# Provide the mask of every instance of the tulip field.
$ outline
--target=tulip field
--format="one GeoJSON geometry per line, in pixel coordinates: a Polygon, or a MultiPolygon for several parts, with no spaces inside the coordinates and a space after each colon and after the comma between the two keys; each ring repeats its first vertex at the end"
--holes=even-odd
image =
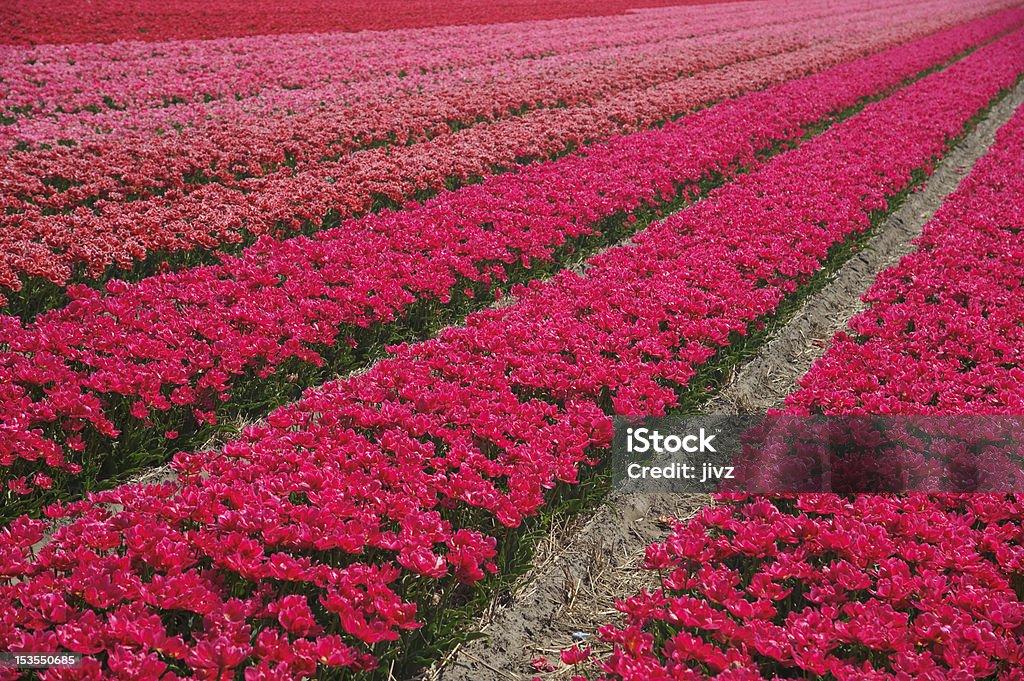
{"type": "MultiPolygon", "coordinates": [[[[0,580],[0,679],[445,679],[459,645],[476,637],[483,613],[508,595],[555,516],[590,513],[605,495],[614,417],[700,413],[734,370],[914,194],[962,141],[1024,87],[1024,3],[1019,0],[693,0],[316,2],[99,0],[81,5],[25,0],[0,8],[0,580]],[[80,654],[76,666],[27,669],[1,656],[19,652],[80,654]]],[[[754,495],[724,493],[645,551],[653,589],[621,590],[616,612],[575,647],[553,639],[555,665],[505,669],[483,662],[496,679],[623,681],[690,679],[1024,679],[1024,498],[1012,494],[754,495]]],[[[879,273],[864,298],[867,307],[829,340],[782,406],[787,414],[1024,414],[1024,106],[1009,118],[927,223],[909,255],[879,273]]]]}
{"type": "MultiPolygon", "coordinates": [[[[679,525],[666,542],[647,549],[647,566],[667,572],[662,593],[623,594],[627,625],[602,632],[617,648],[606,664],[604,679],[704,679],[703,670],[743,669],[720,678],[761,679],[766,669],[776,673],[790,668],[832,678],[1024,678],[1021,524],[1024,516],[1021,499],[982,494],[923,497],[801,495],[781,505],[738,494],[685,525],[679,525]],[[650,632],[666,625],[673,633],[656,644],[650,632]]],[[[851,322],[852,335],[841,333],[786,402],[793,413],[865,410],[871,413],[1020,414],[1022,405],[1021,328],[1018,292],[1024,281],[1021,196],[1024,191],[1024,114],[1022,110],[1001,130],[994,147],[927,227],[916,252],[882,275],[869,293],[872,309],[851,322]],[[970,359],[978,365],[965,373],[961,363],[970,359]]]]}

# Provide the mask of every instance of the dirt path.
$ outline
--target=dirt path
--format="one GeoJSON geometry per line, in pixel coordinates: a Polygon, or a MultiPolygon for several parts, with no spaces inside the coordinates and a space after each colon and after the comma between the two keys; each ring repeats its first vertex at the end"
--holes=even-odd
{"type": "MultiPolygon", "coordinates": [[[[558,651],[580,640],[593,645],[599,655],[602,647],[594,642],[596,629],[615,618],[614,599],[656,586],[656,576],[641,569],[646,546],[667,536],[668,525],[659,519],[668,515],[685,520],[711,500],[705,495],[626,495],[611,493],[607,502],[587,517],[573,519],[550,534],[539,550],[534,566],[503,605],[492,608],[479,625],[486,637],[460,646],[449,658],[423,675],[424,681],[526,681],[538,673],[529,666],[533,659],[544,656],[557,671],[552,678],[569,677],[573,671],[559,661],[558,651]]],[[[850,318],[865,308],[861,297],[879,273],[913,250],[912,240],[990,146],[996,132],[1024,100],[1024,82],[1005,97],[972,132],[947,155],[921,191],[911,194],[899,209],[891,215],[865,247],[837,271],[822,291],[808,300],[784,328],[732,377],[728,384],[706,408],[708,413],[757,413],[779,405],[796,386],[796,381],[824,351],[832,335],[845,327],[850,318]]]]}

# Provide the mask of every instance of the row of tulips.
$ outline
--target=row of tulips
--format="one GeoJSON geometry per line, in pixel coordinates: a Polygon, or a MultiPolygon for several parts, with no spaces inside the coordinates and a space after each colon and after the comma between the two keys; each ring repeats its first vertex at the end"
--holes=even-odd
{"type": "Polygon", "coordinates": [[[0,646],[7,650],[73,650],[87,654],[80,669],[46,671],[43,678],[296,678],[330,674],[331,669],[365,670],[401,650],[401,639],[444,605],[437,594],[460,583],[476,584],[494,569],[499,538],[541,508],[551,487],[577,481],[578,470],[611,441],[611,414],[662,413],[700,365],[776,307],[827,258],[830,246],[867,227],[889,199],[909,189],[915,169],[927,167],[972,118],[1024,72],[1023,30],[879,102],[647,231],[633,243],[592,258],[585,277],[568,272],[522,290],[513,305],[479,313],[430,342],[395,348],[395,355],[361,375],[308,392],[300,402],[280,409],[219,450],[176,456],[177,481],[156,485],[129,485],[47,510],[55,525],[22,517],[0,532],[0,646]]]}
{"type": "MultiPolygon", "coordinates": [[[[717,100],[791,79],[955,24],[959,17],[954,11],[899,22],[887,13],[873,14],[873,20],[837,22],[846,32],[833,40],[701,72],[645,88],[623,90],[585,106],[534,109],[524,115],[484,122],[416,144],[361,149],[333,160],[322,160],[239,181],[237,187],[214,181],[169,188],[163,195],[133,196],[135,189],[116,190],[122,179],[100,172],[97,183],[111,192],[109,197],[55,215],[33,204],[3,217],[7,228],[0,232],[0,286],[18,291],[23,281],[64,285],[72,279],[87,282],[141,262],[140,273],[151,273],[151,268],[172,254],[184,257],[182,251],[215,248],[264,234],[288,234],[300,229],[315,229],[332,220],[350,217],[513,168],[522,162],[549,157],[609,136],[640,130],[717,100]]],[[[72,187],[52,193],[55,201],[86,199],[93,189],[72,187]]],[[[993,18],[990,30],[1005,29],[1019,19],[1019,10],[993,18]]],[[[32,287],[19,295],[19,314],[32,307],[40,292],[32,287]]],[[[248,147],[275,147],[252,135],[248,147]]],[[[143,178],[160,164],[151,161],[143,165],[143,178]]]]}
{"type": "MultiPolygon", "coordinates": [[[[780,23],[749,8],[711,16],[680,10],[669,17],[638,14],[597,21],[406,31],[397,34],[305,34],[196,41],[108,45],[92,44],[0,49],[0,63],[7,74],[0,100],[19,139],[36,144],[57,139],[20,126],[35,119],[49,119],[71,132],[88,131],[90,119],[116,136],[142,127],[129,117],[155,107],[188,112],[184,104],[207,104],[197,116],[246,112],[252,109],[219,109],[232,102],[253,99],[250,105],[272,111],[274,107],[311,108],[313,99],[304,94],[330,84],[338,89],[323,92],[337,96],[371,96],[372,92],[342,87],[374,81],[386,92],[438,90],[464,80],[482,84],[507,72],[534,78],[552,70],[556,73],[582,59],[600,60],[604,54],[626,58],[656,54],[659,47],[689,36],[699,41],[723,34],[744,34],[780,23]],[[107,111],[107,117],[88,116],[91,110],[107,111]]],[[[821,3],[804,0],[781,10],[779,19],[804,22],[825,11],[821,3]]],[[[863,9],[887,6],[877,2],[863,9]]]]}
{"type": "MultiPolygon", "coordinates": [[[[87,130],[108,125],[91,113],[52,120],[31,118],[31,125],[12,125],[10,143],[20,144],[31,126],[58,127],[64,143],[46,149],[13,150],[6,162],[11,211],[27,212],[28,218],[68,211],[79,205],[130,197],[135,201],[173,190],[186,194],[207,181],[239,189],[244,179],[283,172],[295,174],[363,148],[392,144],[404,146],[440,137],[476,123],[521,115],[534,108],[588,106],[619,90],[636,91],[678,78],[679,74],[704,71],[805,46],[802,38],[774,35],[783,31],[766,27],[743,32],[713,35],[692,41],[673,37],[654,43],[507,61],[468,68],[399,77],[391,74],[371,79],[274,90],[250,98],[185,107],[150,108],[118,114],[122,121],[141,128],[89,138],[87,130]],[[158,134],[174,127],[182,128],[178,134],[158,134]]],[[[181,75],[181,88],[190,86],[188,73],[181,75]]],[[[282,70],[278,77],[288,78],[294,71],[282,70]]],[[[260,73],[265,84],[274,74],[260,73]]]]}
{"type": "Polygon", "coordinates": [[[218,266],[199,267],[149,279],[132,286],[112,281],[104,294],[85,287],[73,289],[74,302],[25,325],[7,316],[0,332],[0,375],[4,378],[0,420],[7,435],[0,444],[0,464],[20,492],[32,487],[17,480],[29,476],[37,485],[75,488],[164,458],[167,451],[206,436],[217,419],[257,411],[280,390],[319,383],[363,358],[382,339],[425,332],[438,312],[526,278],[566,258],[571,248],[615,242],[643,224],[631,221],[655,205],[672,205],[694,195],[715,176],[729,176],[756,162],[760,151],[802,136],[805,127],[940,63],[989,34],[993,27],[985,23],[960,28],[718,105],[662,129],[619,138],[580,154],[497,177],[401,212],[383,212],[318,234],[280,242],[264,240],[218,266]]]}
{"type": "Polygon", "coordinates": [[[20,45],[47,44],[102,43],[131,40],[158,41],[185,39],[204,39],[232,36],[338,31],[377,31],[418,27],[473,25],[616,15],[639,8],[715,4],[715,0],[595,0],[584,5],[568,0],[497,0],[483,5],[473,0],[453,0],[442,5],[430,0],[388,0],[372,5],[350,0],[325,4],[316,0],[215,0],[183,0],[172,5],[139,5],[128,0],[95,0],[83,6],[70,6],[51,0],[25,0],[7,8],[0,20],[0,43],[20,45]]]}
{"type": "MultiPolygon", "coordinates": [[[[659,589],[620,602],[625,623],[603,628],[603,638],[616,648],[601,664],[604,681],[679,679],[757,680],[804,673],[841,679],[1024,679],[1024,507],[1017,495],[975,494],[965,495],[856,496],[816,495],[766,499],[727,496],[647,551],[647,567],[665,572],[659,589]]],[[[999,133],[995,144],[927,226],[915,252],[881,275],[865,297],[872,307],[851,321],[851,331],[840,333],[786,401],[792,414],[1021,414],[1024,309],[1018,296],[1024,276],[1024,156],[1024,114],[1021,110],[999,133]]]]}
{"type": "Polygon", "coordinates": [[[1020,295],[1024,286],[1024,182],[1020,150],[1024,147],[1024,114],[1022,110],[1000,131],[997,143],[925,228],[914,253],[904,258],[898,266],[883,272],[864,298],[871,307],[851,321],[850,330],[835,337],[827,353],[800,382],[801,389],[788,400],[793,409],[829,412],[954,414],[965,413],[1024,414],[1024,305],[1020,295]]]}
{"type": "Polygon", "coordinates": [[[615,645],[612,655],[599,663],[602,681],[694,681],[706,679],[745,681],[801,676],[842,680],[926,680],[995,678],[1007,681],[1024,679],[1024,645],[1020,642],[1024,616],[1024,508],[1018,498],[983,494],[926,496],[832,495],[807,494],[788,499],[732,496],[675,529],[665,542],[647,548],[646,567],[663,572],[660,588],[620,601],[625,623],[602,628],[602,638],[615,645]]]}
{"type": "MultiPolygon", "coordinates": [[[[177,187],[184,176],[203,170],[210,180],[233,185],[242,177],[264,175],[284,164],[273,149],[252,148],[253,161],[242,166],[234,156],[248,130],[259,129],[263,144],[283,146],[297,166],[371,145],[409,144],[478,122],[525,112],[528,108],[584,105],[619,90],[647,87],[686,73],[772,53],[803,41],[772,25],[687,39],[682,31],[638,31],[651,39],[644,43],[570,51],[538,45],[538,54],[463,67],[406,65],[394,56],[395,67],[380,59],[386,71],[359,79],[354,68],[340,79],[337,72],[296,74],[290,60],[265,64],[226,76],[210,66],[216,81],[206,88],[201,78],[191,79],[192,54],[185,65],[166,65],[176,77],[164,86],[135,87],[168,104],[159,107],[147,101],[137,105],[103,94],[103,109],[90,101],[81,111],[66,111],[67,103],[59,102],[60,114],[48,115],[30,111],[7,127],[16,187],[27,201],[52,209],[64,208],[55,199],[63,187],[53,187],[52,197],[30,181],[60,176],[82,196],[102,196],[100,187],[87,188],[91,177],[83,173],[75,154],[95,156],[101,175],[111,174],[119,162],[127,166],[118,179],[124,192],[177,187]],[[166,159],[174,165],[140,172],[147,159],[166,159]],[[179,152],[188,156],[180,162],[173,157],[179,152]],[[191,103],[179,92],[190,92],[191,103]],[[133,148],[147,141],[151,147],[133,148]]],[[[68,80],[37,86],[41,94],[72,87],[74,96],[98,97],[96,85],[79,94],[83,87],[71,73],[68,80]]],[[[278,52],[315,59],[333,59],[335,50],[303,50],[301,45],[277,45],[278,52]]]]}

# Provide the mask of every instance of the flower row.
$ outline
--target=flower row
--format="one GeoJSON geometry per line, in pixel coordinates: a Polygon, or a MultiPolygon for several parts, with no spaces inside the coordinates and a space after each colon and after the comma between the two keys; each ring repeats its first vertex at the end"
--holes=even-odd
{"type": "MultiPolygon", "coordinates": [[[[1024,678],[1024,650],[1019,633],[1024,622],[1024,509],[1018,496],[972,494],[897,497],[812,495],[770,500],[731,496],[675,529],[667,541],[647,549],[647,566],[664,572],[660,589],[621,601],[626,623],[603,628],[602,637],[616,648],[601,664],[603,681],[716,678],[757,680],[802,673],[854,679],[1024,678]]],[[[851,321],[852,333],[839,333],[787,401],[790,414],[1020,414],[1024,309],[1016,294],[1024,278],[1024,201],[1024,110],[999,131],[996,142],[925,228],[914,253],[881,274],[866,296],[872,307],[851,321]]]]}
{"type": "Polygon", "coordinates": [[[1020,149],[1024,147],[1024,113],[1019,113],[999,133],[997,143],[926,226],[914,252],[882,274],[864,297],[871,307],[850,321],[850,332],[837,334],[829,349],[800,382],[801,387],[787,402],[794,409],[831,412],[948,414],[953,413],[1024,413],[1024,301],[1020,300],[1024,278],[1024,187],[1020,149]]]}
{"type": "MultiPolygon", "coordinates": [[[[344,369],[349,357],[367,352],[382,326],[399,320],[412,329],[454,299],[490,292],[510,278],[529,278],[532,269],[566,257],[571,245],[615,241],[636,228],[625,216],[649,206],[698,194],[701,183],[754,164],[763,149],[799,137],[806,127],[939,63],[971,44],[987,26],[957,29],[718,105],[660,129],[620,138],[569,157],[490,179],[404,211],[380,213],[318,234],[280,242],[266,239],[217,266],[193,268],[127,285],[111,281],[105,295],[84,287],[71,290],[75,301],[26,325],[9,316],[0,330],[0,374],[4,380],[0,419],[9,436],[0,445],[0,465],[14,477],[43,474],[45,482],[59,470],[75,473],[85,464],[89,478],[141,465],[132,456],[156,458],[174,444],[159,436],[166,430],[174,437],[189,431],[184,422],[211,423],[224,414],[238,414],[252,390],[233,400],[234,385],[246,377],[296,374],[324,363],[344,369]]],[[[255,389],[271,390],[269,381],[256,381],[255,389]]],[[[303,380],[314,381],[324,374],[314,372],[303,380]]]]}
{"type": "MultiPolygon", "coordinates": [[[[908,188],[914,169],[927,166],[972,117],[1024,70],[1021,31],[881,101],[650,229],[632,243],[591,259],[585,277],[568,272],[522,290],[511,306],[478,313],[429,342],[396,348],[395,355],[363,374],[308,392],[300,402],[280,409],[219,450],[175,457],[176,481],[159,485],[128,485],[47,511],[60,524],[18,519],[0,534],[0,646],[7,650],[72,650],[88,656],[80,670],[46,671],[45,678],[181,678],[301,678],[339,667],[366,669],[396,641],[444,607],[439,595],[447,585],[478,582],[494,569],[498,538],[543,506],[548,488],[577,481],[578,468],[610,443],[610,414],[660,414],[699,366],[776,306],[828,257],[829,246],[866,227],[888,198],[908,188]]],[[[884,547],[859,547],[869,558],[884,547]]]]}
{"type": "Polygon", "coordinates": [[[82,7],[69,7],[53,0],[27,0],[8,8],[0,22],[0,43],[21,45],[28,44],[108,42],[130,40],[158,41],[182,39],[205,39],[226,36],[301,33],[315,31],[379,31],[413,27],[450,26],[590,17],[603,18],[639,8],[700,4],[716,4],[714,0],[599,0],[583,5],[566,0],[530,1],[499,0],[482,5],[474,0],[456,0],[440,5],[430,0],[389,0],[373,5],[348,0],[327,5],[311,0],[268,1],[253,0],[185,0],[169,6],[140,8],[127,0],[99,0],[82,7]]]}
{"type": "MultiPolygon", "coordinates": [[[[360,149],[392,143],[400,147],[451,134],[456,129],[518,115],[537,108],[588,106],[618,91],[638,91],[677,78],[680,73],[703,71],[804,46],[802,39],[773,37],[770,30],[756,29],[752,36],[715,34],[700,41],[673,39],[650,45],[612,48],[533,59],[520,59],[438,73],[400,77],[393,74],[352,82],[318,84],[300,89],[279,89],[241,100],[182,107],[128,111],[105,117],[144,127],[90,136],[87,130],[113,124],[92,113],[69,120],[32,119],[32,125],[12,126],[11,143],[23,142],[27,127],[58,128],[65,144],[11,153],[4,168],[11,196],[7,211],[21,214],[12,224],[72,210],[79,205],[124,201],[135,202],[171,191],[186,194],[210,182],[238,189],[250,177],[296,174],[360,149]],[[176,134],[163,134],[174,127],[182,129],[176,134]]],[[[261,73],[264,83],[275,76],[261,73]]]]}
{"type": "MultiPolygon", "coordinates": [[[[659,50],[691,35],[699,43],[716,35],[748,36],[779,23],[748,8],[722,17],[698,17],[684,11],[675,12],[671,19],[640,14],[611,18],[602,21],[406,31],[399,34],[305,34],[172,42],[0,49],[7,89],[0,93],[0,104],[14,120],[12,137],[35,143],[59,138],[23,136],[42,129],[21,126],[46,117],[72,133],[63,136],[81,140],[76,130],[88,131],[90,119],[119,135],[139,126],[119,121],[118,110],[125,119],[154,107],[178,111],[183,104],[212,104],[202,112],[213,113],[232,101],[256,98],[250,105],[268,109],[289,107],[299,110],[313,106],[308,91],[331,85],[324,95],[366,96],[371,91],[343,88],[377,80],[383,90],[435,90],[464,81],[482,83],[497,77],[520,75],[535,78],[549,69],[561,70],[577,61],[616,55],[626,58],[657,54],[659,50]]],[[[799,22],[823,11],[817,0],[805,0],[781,11],[781,19],[799,22]]]]}
{"type": "MultiPolygon", "coordinates": [[[[643,129],[711,101],[766,87],[920,35],[949,24],[949,18],[941,15],[871,31],[850,33],[832,41],[703,72],[648,88],[622,91],[588,106],[538,109],[525,115],[483,123],[418,144],[360,150],[333,161],[315,162],[293,173],[290,169],[242,181],[239,189],[215,182],[196,185],[187,193],[177,190],[136,201],[107,200],[60,215],[17,213],[6,217],[11,227],[0,234],[0,285],[17,289],[23,280],[42,279],[63,284],[84,268],[84,279],[99,276],[113,264],[127,268],[155,253],[218,247],[250,235],[289,233],[310,225],[319,226],[326,216],[344,218],[459,183],[515,166],[523,160],[548,157],[614,134],[643,129]]],[[[975,26],[981,35],[992,35],[1020,21],[1020,11],[975,26]]]]}
{"type": "MultiPolygon", "coordinates": [[[[807,3],[767,24],[763,17],[746,17],[736,25],[722,20],[698,28],[687,22],[620,21],[624,45],[608,44],[608,30],[527,32],[532,50],[513,49],[512,36],[501,36],[504,50],[477,44],[463,36],[468,45],[449,45],[452,36],[423,35],[390,49],[394,37],[356,43],[310,43],[308,35],[263,46],[261,40],[206,48],[199,42],[183,53],[148,59],[147,53],[125,61],[75,59],[74,67],[49,60],[42,66],[31,51],[23,56],[31,63],[23,77],[37,105],[41,96],[54,96],[62,112],[76,107],[59,93],[63,87],[129,111],[42,119],[30,115],[29,122],[59,131],[58,137],[81,144],[16,155],[8,172],[11,190],[41,209],[64,209],[80,201],[119,191],[125,195],[186,188],[183,178],[200,170],[210,179],[232,185],[238,172],[256,176],[281,165],[281,146],[299,165],[393,139],[400,143],[447,132],[447,125],[465,125],[531,107],[575,105],[619,89],[639,89],[688,73],[801,46],[803,40],[791,37],[791,30],[806,32],[808,39],[835,34],[822,26],[821,7],[807,3]],[[155,110],[133,106],[130,97],[142,93],[163,99],[215,99],[211,104],[155,110]],[[90,128],[113,128],[110,135],[83,146],[90,128]],[[180,135],[155,135],[155,129],[187,125],[180,135]],[[106,72],[114,63],[129,71],[120,79],[106,72]],[[140,114],[148,121],[141,130],[117,129],[128,123],[137,128],[140,114]],[[336,62],[350,63],[339,79],[336,62]],[[52,178],[60,178],[75,191],[66,191],[52,178]],[[110,81],[128,81],[111,91],[110,81]],[[238,150],[245,149],[246,163],[240,163],[238,150]],[[64,67],[52,75],[45,67],[64,67]]],[[[17,124],[9,127],[11,144],[19,140],[55,141],[17,124]]]]}
{"type": "Polygon", "coordinates": [[[663,572],[660,588],[618,602],[626,620],[622,625],[602,627],[602,639],[615,645],[612,655],[599,663],[602,681],[696,681],[706,679],[750,681],[805,675],[848,681],[867,679],[922,680],[996,678],[1006,681],[1024,679],[1024,648],[1019,634],[1024,621],[1021,581],[1024,570],[1024,508],[1018,498],[984,494],[895,497],[872,495],[842,496],[808,494],[785,500],[738,496],[720,499],[721,505],[704,509],[693,519],[677,526],[666,542],[647,547],[646,567],[663,572]]]}

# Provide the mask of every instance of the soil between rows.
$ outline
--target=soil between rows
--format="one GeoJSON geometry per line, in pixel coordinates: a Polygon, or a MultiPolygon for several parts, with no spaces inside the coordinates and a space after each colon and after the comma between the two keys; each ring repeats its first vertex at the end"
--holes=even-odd
{"type": "MultiPolygon", "coordinates": [[[[712,500],[708,495],[611,494],[589,517],[578,516],[558,524],[538,548],[534,564],[513,590],[494,602],[478,624],[483,637],[458,646],[451,655],[422,676],[423,681],[478,681],[483,678],[510,681],[525,681],[537,675],[530,661],[543,656],[557,670],[547,678],[568,678],[578,670],[561,664],[558,652],[575,643],[592,646],[599,657],[611,651],[597,640],[597,628],[616,619],[615,600],[658,586],[658,574],[642,570],[646,546],[667,537],[670,527],[667,518],[688,519],[712,500]]],[[[830,338],[866,307],[861,298],[879,274],[915,249],[912,242],[993,142],[997,131],[1024,101],[1024,83],[1019,84],[996,104],[978,126],[948,152],[927,182],[892,213],[863,249],[836,271],[822,290],[807,299],[790,320],[746,363],[740,366],[704,409],[704,413],[760,413],[781,405],[798,380],[825,351],[830,338]]]]}

